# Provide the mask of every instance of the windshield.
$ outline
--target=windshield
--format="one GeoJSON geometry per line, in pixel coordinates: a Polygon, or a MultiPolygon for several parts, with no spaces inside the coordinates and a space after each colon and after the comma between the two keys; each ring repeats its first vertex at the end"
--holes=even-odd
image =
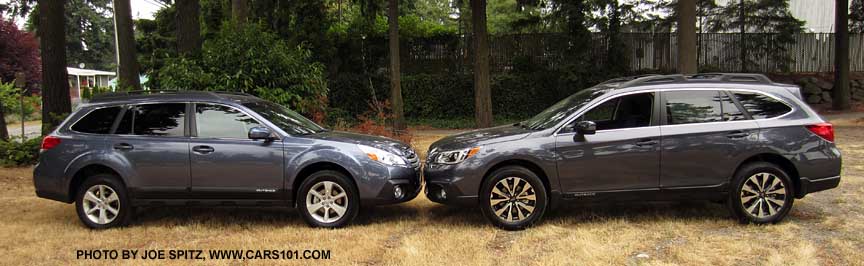
{"type": "Polygon", "coordinates": [[[312,121],[289,109],[277,104],[265,101],[258,101],[254,102],[243,103],[243,106],[253,110],[278,127],[290,134],[299,135],[305,135],[325,131],[327,130],[312,121]]]}
{"type": "Polygon", "coordinates": [[[529,129],[542,130],[556,125],[582,107],[588,103],[609,91],[609,87],[593,87],[578,92],[556,103],[528,120],[518,123],[522,126],[529,129]]]}

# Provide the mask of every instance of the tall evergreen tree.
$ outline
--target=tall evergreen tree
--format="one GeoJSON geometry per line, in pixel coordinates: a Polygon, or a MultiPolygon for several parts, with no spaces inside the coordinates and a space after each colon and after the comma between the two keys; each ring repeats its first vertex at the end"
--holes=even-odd
{"type": "Polygon", "coordinates": [[[400,51],[399,34],[399,8],[398,4],[399,0],[388,0],[388,22],[389,28],[388,32],[389,38],[390,80],[390,88],[391,94],[390,96],[394,122],[393,125],[396,130],[402,130],[406,129],[405,120],[403,114],[403,103],[401,87],[400,51]]]}
{"type": "Polygon", "coordinates": [[[199,21],[200,5],[198,0],[177,0],[176,5],[177,39],[178,51],[180,54],[193,55],[198,53],[201,48],[200,25],[199,21]]]}
{"type": "Polygon", "coordinates": [[[491,94],[490,81],[489,54],[486,9],[487,4],[485,0],[470,0],[472,17],[473,39],[473,44],[475,53],[473,70],[474,74],[475,112],[475,119],[477,127],[483,128],[492,126],[493,120],[491,94]]]}
{"type": "Polygon", "coordinates": [[[135,39],[134,38],[130,0],[114,0],[115,15],[115,19],[117,35],[118,57],[119,61],[118,72],[119,81],[118,88],[125,89],[140,90],[139,71],[139,66],[137,60],[135,39]]]}
{"type": "Polygon", "coordinates": [[[71,111],[71,102],[66,67],[65,30],[65,9],[63,1],[49,0],[38,0],[39,14],[39,27],[37,33],[40,40],[42,71],[42,99],[43,103],[42,114],[42,134],[47,134],[53,131],[71,111]]]}

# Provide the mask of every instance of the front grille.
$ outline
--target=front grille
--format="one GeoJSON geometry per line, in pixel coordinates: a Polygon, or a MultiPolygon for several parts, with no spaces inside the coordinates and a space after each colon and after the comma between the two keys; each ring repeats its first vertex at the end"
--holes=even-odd
{"type": "Polygon", "coordinates": [[[406,158],[410,164],[413,168],[418,168],[420,165],[419,157],[416,154],[412,149],[408,148],[406,151],[406,158]]]}

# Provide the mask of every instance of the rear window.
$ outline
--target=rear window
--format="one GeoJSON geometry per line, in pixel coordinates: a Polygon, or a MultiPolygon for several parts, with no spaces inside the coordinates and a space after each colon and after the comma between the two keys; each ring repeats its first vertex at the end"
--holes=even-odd
{"type": "Polygon", "coordinates": [[[116,117],[120,111],[121,107],[109,107],[105,108],[101,108],[93,110],[82,118],[71,127],[71,130],[82,133],[101,134],[109,134],[116,117]]]}
{"type": "Polygon", "coordinates": [[[780,116],[792,111],[792,108],[784,103],[761,93],[747,92],[742,92],[734,92],[734,94],[737,99],[753,119],[766,119],[780,116]]]}
{"type": "Polygon", "coordinates": [[[158,136],[184,136],[185,124],[185,111],[186,107],[185,103],[168,103],[164,104],[149,104],[133,106],[128,109],[124,115],[115,133],[116,134],[145,135],[158,136]]]}

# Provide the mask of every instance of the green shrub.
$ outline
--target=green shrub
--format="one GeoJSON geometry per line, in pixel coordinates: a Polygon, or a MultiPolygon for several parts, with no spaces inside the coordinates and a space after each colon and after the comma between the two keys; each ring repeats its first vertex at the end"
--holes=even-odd
{"type": "Polygon", "coordinates": [[[31,165],[36,163],[38,158],[41,143],[41,139],[37,138],[33,138],[22,141],[19,139],[12,139],[8,141],[4,141],[0,140],[0,166],[18,166],[31,165]]]}
{"type": "Polygon", "coordinates": [[[302,46],[291,47],[277,35],[268,31],[263,26],[253,23],[240,25],[228,23],[224,25],[216,36],[204,42],[200,58],[172,58],[167,60],[165,65],[158,73],[160,89],[203,90],[232,91],[249,93],[286,106],[306,114],[322,112],[321,107],[326,106],[327,82],[324,76],[324,65],[312,60],[310,52],[302,46]]]}

